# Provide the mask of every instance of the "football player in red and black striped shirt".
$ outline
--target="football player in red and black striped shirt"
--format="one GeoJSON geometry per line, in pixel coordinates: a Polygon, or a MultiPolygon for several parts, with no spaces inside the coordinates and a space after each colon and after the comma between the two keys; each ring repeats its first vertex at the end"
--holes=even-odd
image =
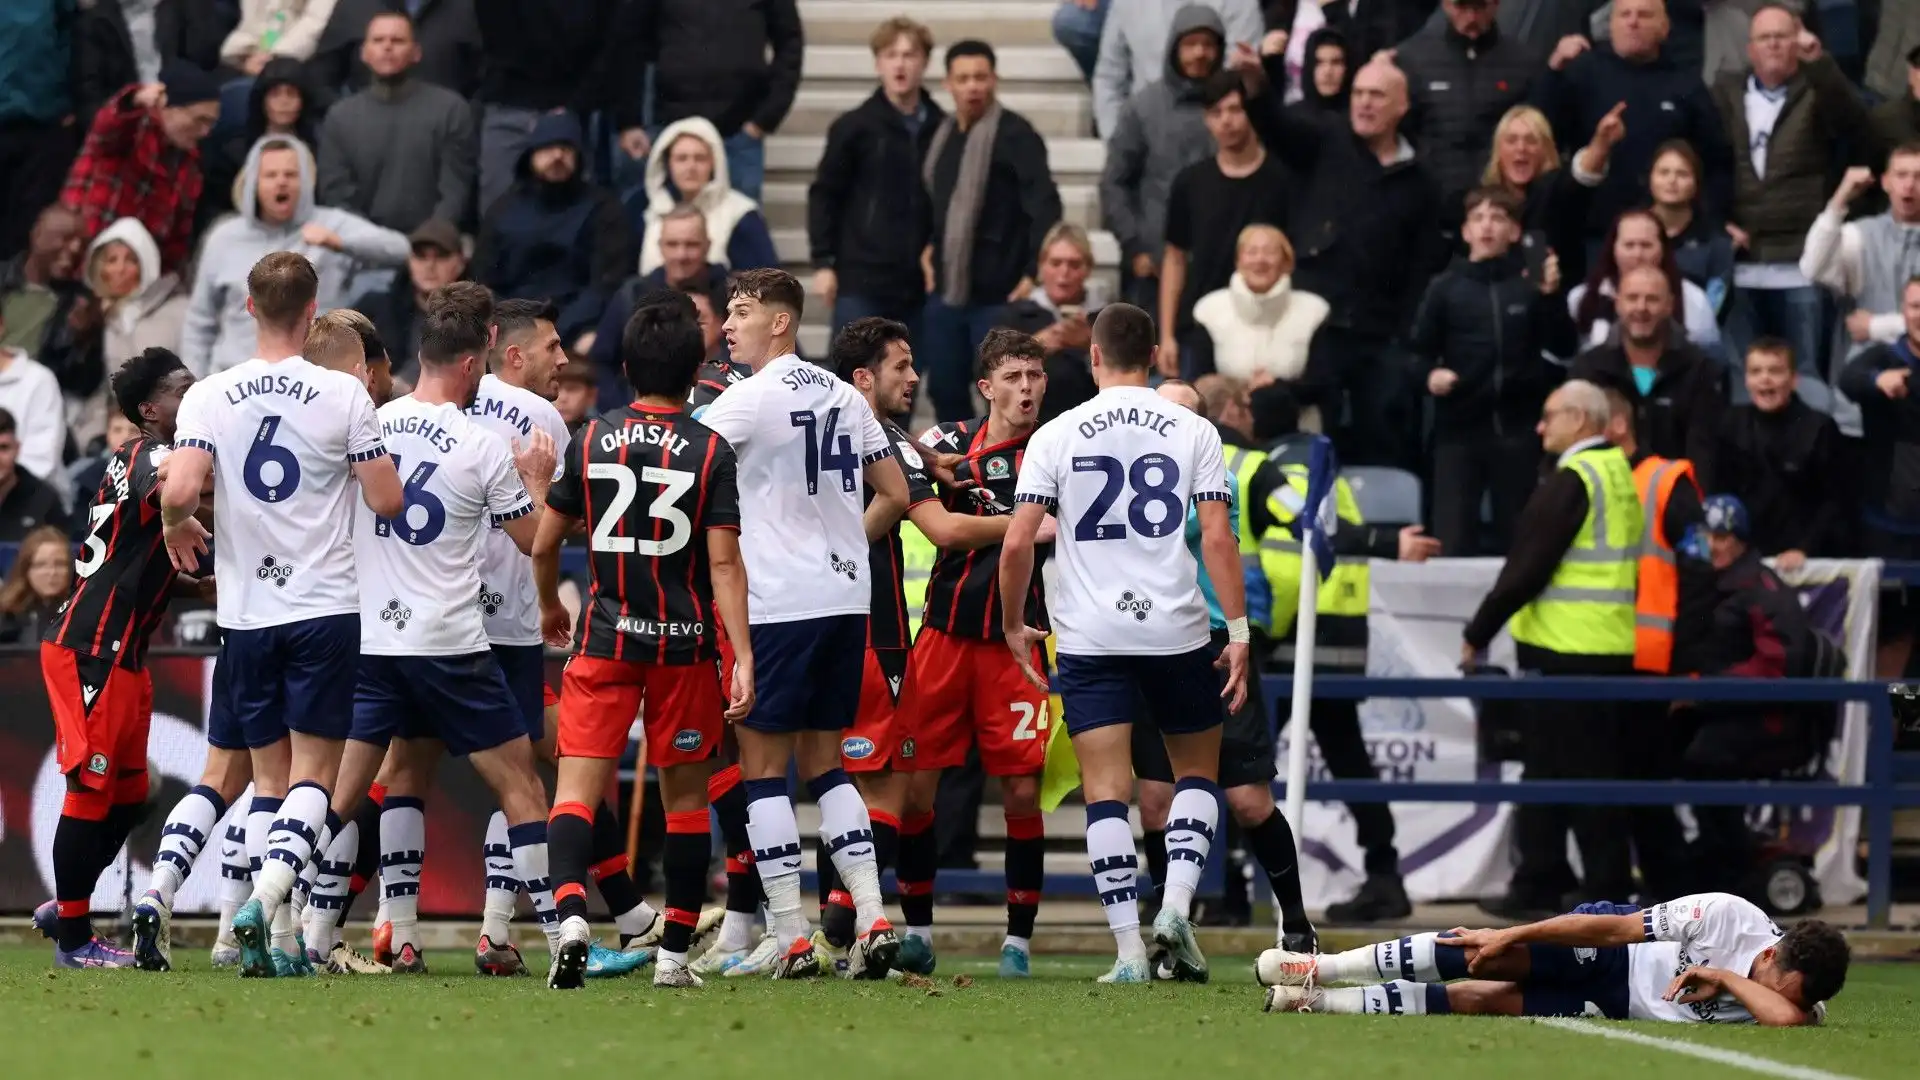
{"type": "MultiPolygon", "coordinates": [[[[930,927],[936,851],[931,824],[939,771],[917,771],[918,740],[913,715],[897,710],[909,670],[909,617],[904,588],[904,567],[899,520],[879,523],[887,533],[871,543],[872,595],[866,664],[855,726],[846,729],[842,743],[843,768],[856,780],[873,821],[876,855],[883,869],[893,863],[896,848],[908,940],[902,942],[901,967],[924,975],[931,971],[930,927]]],[[[929,462],[910,437],[887,417],[910,413],[918,380],[905,324],[867,316],[848,323],[833,341],[828,364],[864,395],[894,446],[909,488],[906,516],[936,547],[961,553],[991,547],[1003,539],[1010,516],[954,513],[939,500],[929,462]]],[[[821,858],[822,895],[829,898],[822,925],[830,945],[843,949],[852,943],[855,917],[850,897],[836,892],[831,860],[821,858]]],[[[869,536],[875,525],[869,508],[869,536]]]]}
{"type": "MultiPolygon", "coordinates": [[[[898,711],[912,718],[917,743],[913,768],[935,771],[965,763],[969,746],[977,741],[983,770],[1001,780],[1007,827],[1008,935],[1002,951],[1001,974],[1020,977],[1028,974],[1029,945],[1043,879],[1044,839],[1038,792],[1050,722],[1048,695],[1028,681],[1007,650],[1001,636],[1002,601],[998,584],[999,544],[977,549],[943,546],[931,574],[922,626],[914,645],[898,711]]],[[[959,486],[942,486],[941,499],[952,513],[1002,519],[1013,513],[1016,479],[1027,442],[1035,430],[1046,385],[1044,348],[1028,334],[997,328],[984,338],[978,353],[979,390],[988,403],[987,416],[933,427],[919,439],[924,449],[963,456],[952,472],[959,486]]],[[[1046,628],[1043,599],[1037,575],[1023,602],[1029,627],[1046,628]]],[[[1036,647],[1033,663],[1038,670],[1044,665],[1036,647]]]]}
{"type": "MultiPolygon", "coordinates": [[[[158,468],[169,452],[179,403],[194,379],[178,356],[156,347],[126,362],[111,381],[124,413],[142,430],[112,455],[91,509],[71,592],[42,638],[41,665],[57,728],[57,757],[68,786],[53,843],[57,918],[55,964],[67,967],[131,967],[133,956],[93,937],[88,905],[99,874],[117,854],[148,796],[147,749],[153,690],[144,661],[150,635],[164,614],[178,577],[162,541],[158,468]]],[[[198,593],[200,583],[187,578],[185,585],[198,593]]]]}
{"type": "Polygon", "coordinates": [[[589,536],[590,582],[563,682],[557,737],[558,777],[549,833],[556,903],[562,919],[561,948],[551,985],[574,989],[584,974],[588,943],[584,886],[591,856],[593,812],[627,743],[628,728],[644,704],[648,763],[659,769],[668,835],[664,858],[667,924],[655,973],[656,986],[698,986],[686,957],[704,893],[709,841],[707,781],[726,721],[744,718],[753,705],[753,656],[747,629],[747,585],[738,539],[739,515],[733,448],[682,410],[703,355],[695,311],[686,296],[665,292],[641,300],[623,335],[622,351],[635,402],[588,421],[569,447],[562,479],[553,484],[533,553],[546,639],[556,645],[568,640],[569,619],[557,596],[560,541],[583,519],[589,536]],[[730,689],[720,685],[717,616],[729,628],[734,658],[730,689]]]}

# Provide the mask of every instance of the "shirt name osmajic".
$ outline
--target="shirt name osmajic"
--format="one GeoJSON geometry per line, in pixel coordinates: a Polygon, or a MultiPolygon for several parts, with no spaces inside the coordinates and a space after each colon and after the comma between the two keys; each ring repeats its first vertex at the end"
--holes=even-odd
{"type": "Polygon", "coordinates": [[[1134,407],[1115,407],[1096,414],[1078,425],[1078,430],[1083,438],[1091,438],[1099,433],[1118,426],[1134,426],[1146,428],[1163,437],[1168,435],[1177,427],[1178,421],[1173,417],[1162,414],[1154,410],[1134,407]]]}

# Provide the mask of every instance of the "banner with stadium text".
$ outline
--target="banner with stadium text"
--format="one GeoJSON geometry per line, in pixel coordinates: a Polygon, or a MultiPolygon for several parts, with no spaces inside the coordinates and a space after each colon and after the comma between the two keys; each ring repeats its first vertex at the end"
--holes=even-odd
{"type": "MultiPolygon", "coordinates": [[[[1420,564],[1371,561],[1368,674],[1380,677],[1450,677],[1458,674],[1461,630],[1494,582],[1502,562],[1496,559],[1449,559],[1420,564]]],[[[1416,902],[1491,897],[1504,893],[1512,871],[1509,838],[1511,804],[1403,803],[1393,804],[1397,846],[1408,891],[1416,902]]],[[[1477,760],[1475,704],[1467,699],[1410,701],[1386,699],[1363,702],[1360,718],[1368,749],[1382,780],[1403,782],[1519,779],[1519,765],[1482,764],[1477,760]]],[[[1847,648],[1851,679],[1873,678],[1881,564],[1876,561],[1813,560],[1791,580],[1816,624],[1834,634],[1847,648]]],[[[1349,897],[1365,877],[1351,819],[1342,804],[1309,802],[1301,837],[1303,891],[1310,910],[1349,897]]],[[[1859,811],[1850,809],[1798,809],[1790,825],[1793,849],[1815,853],[1815,875],[1827,904],[1856,902],[1866,891],[1852,858],[1859,833],[1859,811]]],[[[1838,763],[1839,779],[1858,783],[1865,775],[1866,707],[1851,704],[1828,760],[1838,763]]],[[[1514,671],[1514,644],[1504,630],[1492,646],[1492,663],[1514,671]]],[[[1329,779],[1316,747],[1310,745],[1310,777],[1329,779]]],[[[1281,732],[1278,762],[1284,775],[1289,732],[1281,732]]]]}
{"type": "MultiPolygon", "coordinates": [[[[65,787],[55,763],[53,725],[36,649],[0,650],[0,699],[8,703],[0,713],[0,913],[23,914],[52,896],[52,839],[65,787]]],[[[150,658],[156,702],[149,748],[151,786],[148,816],[132,835],[125,851],[101,877],[92,902],[97,911],[119,911],[124,906],[130,868],[135,889],[144,887],[168,809],[198,781],[205,761],[204,722],[213,666],[210,655],[177,653],[150,658]]],[[[428,851],[445,855],[428,859],[420,888],[423,915],[478,917],[483,896],[482,846],[493,797],[464,762],[445,762],[427,802],[428,851]]],[[[224,820],[177,898],[176,910],[185,914],[216,911],[220,840],[227,824],[224,820]]],[[[373,897],[366,897],[358,916],[371,916],[373,897]]]]}

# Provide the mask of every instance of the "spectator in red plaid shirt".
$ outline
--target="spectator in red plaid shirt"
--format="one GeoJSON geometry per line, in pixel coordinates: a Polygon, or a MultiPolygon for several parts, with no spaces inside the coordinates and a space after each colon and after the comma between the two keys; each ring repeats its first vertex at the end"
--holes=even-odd
{"type": "Polygon", "coordinates": [[[141,221],[159,244],[164,269],[176,269],[186,261],[192,244],[194,215],[204,182],[197,145],[211,131],[219,111],[219,84],[213,75],[176,60],[163,67],[160,84],[132,85],[117,93],[95,116],[82,151],[70,170],[61,201],[81,213],[88,241],[118,217],[134,217],[141,221]]]}

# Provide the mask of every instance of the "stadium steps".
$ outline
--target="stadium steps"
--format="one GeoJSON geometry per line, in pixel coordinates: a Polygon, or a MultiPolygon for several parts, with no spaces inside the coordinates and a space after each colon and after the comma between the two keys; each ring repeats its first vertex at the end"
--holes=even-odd
{"type": "MultiPolygon", "coordinates": [[[[806,40],[802,82],[793,109],[777,134],[768,137],[763,207],[783,266],[807,283],[812,272],[806,235],[806,196],[832,119],[866,99],[874,88],[873,60],[867,43],[872,30],[887,18],[904,13],[931,27],[937,45],[928,72],[928,86],[944,108],[951,99],[938,84],[946,45],[968,36],[991,41],[997,53],[1001,101],[1033,122],[1048,144],[1050,165],[1061,191],[1065,219],[1090,229],[1100,221],[1097,184],[1105,147],[1091,135],[1091,98],[1072,59],[1051,39],[1052,0],[800,0],[806,40]]],[[[803,351],[816,357],[826,352],[830,314],[826,305],[814,302],[803,315],[800,338],[803,351]]],[[[1119,247],[1109,232],[1094,231],[1097,273],[1117,291],[1119,247]]]]}

